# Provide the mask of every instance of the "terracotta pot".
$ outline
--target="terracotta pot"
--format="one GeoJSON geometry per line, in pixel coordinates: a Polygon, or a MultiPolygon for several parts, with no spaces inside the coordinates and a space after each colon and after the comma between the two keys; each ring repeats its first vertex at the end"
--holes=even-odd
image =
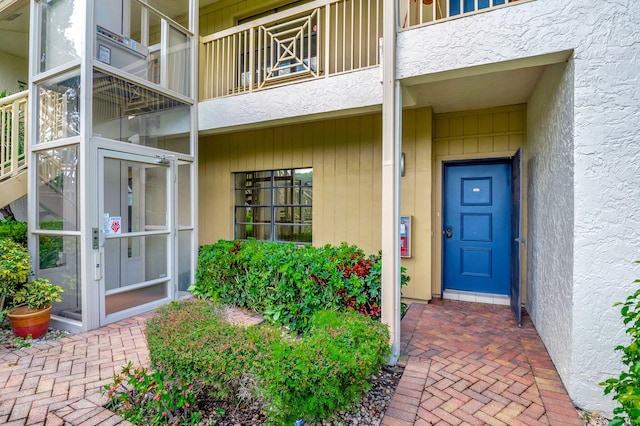
{"type": "Polygon", "coordinates": [[[49,307],[39,310],[35,310],[25,306],[20,306],[13,309],[7,314],[11,324],[12,330],[15,336],[25,338],[30,334],[33,339],[37,339],[45,335],[49,327],[52,307],[51,304],[49,307]]]}

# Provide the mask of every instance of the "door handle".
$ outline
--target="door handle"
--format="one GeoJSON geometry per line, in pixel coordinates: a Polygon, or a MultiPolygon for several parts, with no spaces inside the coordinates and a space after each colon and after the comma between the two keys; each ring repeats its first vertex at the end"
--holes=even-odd
{"type": "Polygon", "coordinates": [[[447,226],[444,233],[446,238],[449,239],[453,238],[452,237],[452,228],[451,226],[447,226]]]}

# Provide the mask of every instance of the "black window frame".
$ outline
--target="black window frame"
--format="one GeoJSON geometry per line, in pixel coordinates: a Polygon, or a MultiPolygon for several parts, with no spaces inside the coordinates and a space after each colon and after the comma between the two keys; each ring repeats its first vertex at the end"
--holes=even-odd
{"type": "Polygon", "coordinates": [[[251,171],[233,173],[234,191],[234,238],[241,240],[255,239],[263,241],[282,242],[293,242],[297,244],[312,244],[313,238],[312,230],[313,218],[313,167],[308,167],[251,171]],[[292,232],[288,233],[282,238],[282,229],[290,228],[292,232]],[[261,210],[263,220],[257,221],[255,215],[261,210]],[[256,231],[261,227],[263,232],[256,231]],[[265,194],[268,199],[262,198],[265,194]]]}

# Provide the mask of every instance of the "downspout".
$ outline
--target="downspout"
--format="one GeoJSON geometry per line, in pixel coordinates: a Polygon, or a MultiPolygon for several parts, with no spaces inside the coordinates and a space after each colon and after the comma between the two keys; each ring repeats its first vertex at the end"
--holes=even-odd
{"type": "Polygon", "coordinates": [[[391,355],[388,363],[394,366],[400,355],[400,252],[399,248],[400,182],[401,124],[401,95],[399,82],[396,81],[395,70],[396,54],[396,32],[397,0],[383,0],[383,34],[381,58],[383,92],[382,115],[382,211],[381,219],[382,231],[382,322],[388,325],[390,333],[391,355]]]}

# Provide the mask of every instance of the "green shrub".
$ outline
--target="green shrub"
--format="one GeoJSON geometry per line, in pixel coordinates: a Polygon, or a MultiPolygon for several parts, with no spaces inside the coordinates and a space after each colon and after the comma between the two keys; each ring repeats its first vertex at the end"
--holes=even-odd
{"type": "MultiPolygon", "coordinates": [[[[374,318],[379,318],[381,313],[381,255],[366,255],[361,249],[344,243],[338,247],[327,245],[323,247],[299,246],[292,243],[274,243],[251,240],[246,242],[222,240],[215,244],[201,248],[196,282],[189,290],[196,296],[247,308],[264,314],[266,319],[274,324],[286,326],[295,331],[305,331],[309,326],[309,320],[315,312],[325,309],[332,310],[351,309],[374,318]]],[[[402,274],[402,285],[408,283],[408,277],[402,274]]]]}
{"type": "Polygon", "coordinates": [[[11,305],[13,296],[22,284],[26,282],[31,272],[30,256],[26,247],[21,244],[10,239],[0,238],[0,318],[4,315],[5,309],[5,305],[11,305]]]}
{"type": "MultiPolygon", "coordinates": [[[[628,296],[625,302],[617,302],[614,306],[622,305],[621,312],[625,326],[627,326],[626,333],[632,338],[627,346],[619,345],[614,350],[622,352],[622,363],[628,367],[628,371],[622,371],[617,378],[611,378],[599,384],[604,387],[604,395],[613,394],[613,399],[621,405],[613,410],[615,416],[609,424],[615,426],[626,424],[636,425],[640,423],[640,344],[639,340],[640,334],[640,289],[633,294],[628,296]]],[[[640,283],[638,278],[634,283],[640,283]]]]}
{"type": "Polygon", "coordinates": [[[269,328],[263,327],[242,328],[231,325],[220,318],[218,314],[221,308],[202,300],[192,300],[184,302],[174,302],[159,308],[158,313],[147,322],[146,332],[151,362],[154,367],[180,377],[188,382],[198,382],[209,386],[221,397],[229,397],[234,398],[241,378],[253,361],[259,361],[264,355],[270,342],[278,336],[277,332],[269,328]]]}
{"type": "Polygon", "coordinates": [[[114,375],[114,382],[106,385],[102,388],[102,394],[108,396],[107,408],[116,412],[125,419],[135,424],[172,425],[180,424],[187,425],[196,425],[200,420],[200,413],[193,409],[195,401],[195,393],[193,385],[186,385],[181,382],[162,372],[152,372],[143,367],[134,368],[130,362],[122,368],[121,373],[114,375]]]}
{"type": "Polygon", "coordinates": [[[354,312],[320,311],[312,317],[309,335],[299,339],[282,339],[273,343],[270,356],[263,365],[258,366],[258,375],[267,405],[267,415],[270,420],[278,424],[292,424],[297,419],[316,421],[332,417],[338,410],[347,409],[360,399],[370,387],[367,378],[379,371],[388,356],[389,340],[388,330],[384,325],[354,312]]]}
{"type": "Polygon", "coordinates": [[[311,420],[329,418],[338,410],[345,409],[358,400],[370,386],[366,379],[378,371],[387,358],[389,336],[386,326],[354,312],[321,311],[312,316],[308,333],[301,336],[294,336],[264,325],[245,328],[227,323],[219,317],[220,307],[202,300],[192,300],[185,302],[174,302],[159,309],[157,315],[148,321],[146,331],[152,365],[159,371],[164,371],[187,382],[212,386],[216,397],[239,398],[261,398],[268,420],[274,424],[290,424],[297,419],[311,420]],[[243,380],[250,376],[256,387],[252,394],[242,396],[243,380]]]}
{"type": "Polygon", "coordinates": [[[12,218],[8,218],[0,221],[0,239],[9,239],[14,241],[26,247],[27,247],[27,223],[25,222],[16,221],[12,218]]]}

